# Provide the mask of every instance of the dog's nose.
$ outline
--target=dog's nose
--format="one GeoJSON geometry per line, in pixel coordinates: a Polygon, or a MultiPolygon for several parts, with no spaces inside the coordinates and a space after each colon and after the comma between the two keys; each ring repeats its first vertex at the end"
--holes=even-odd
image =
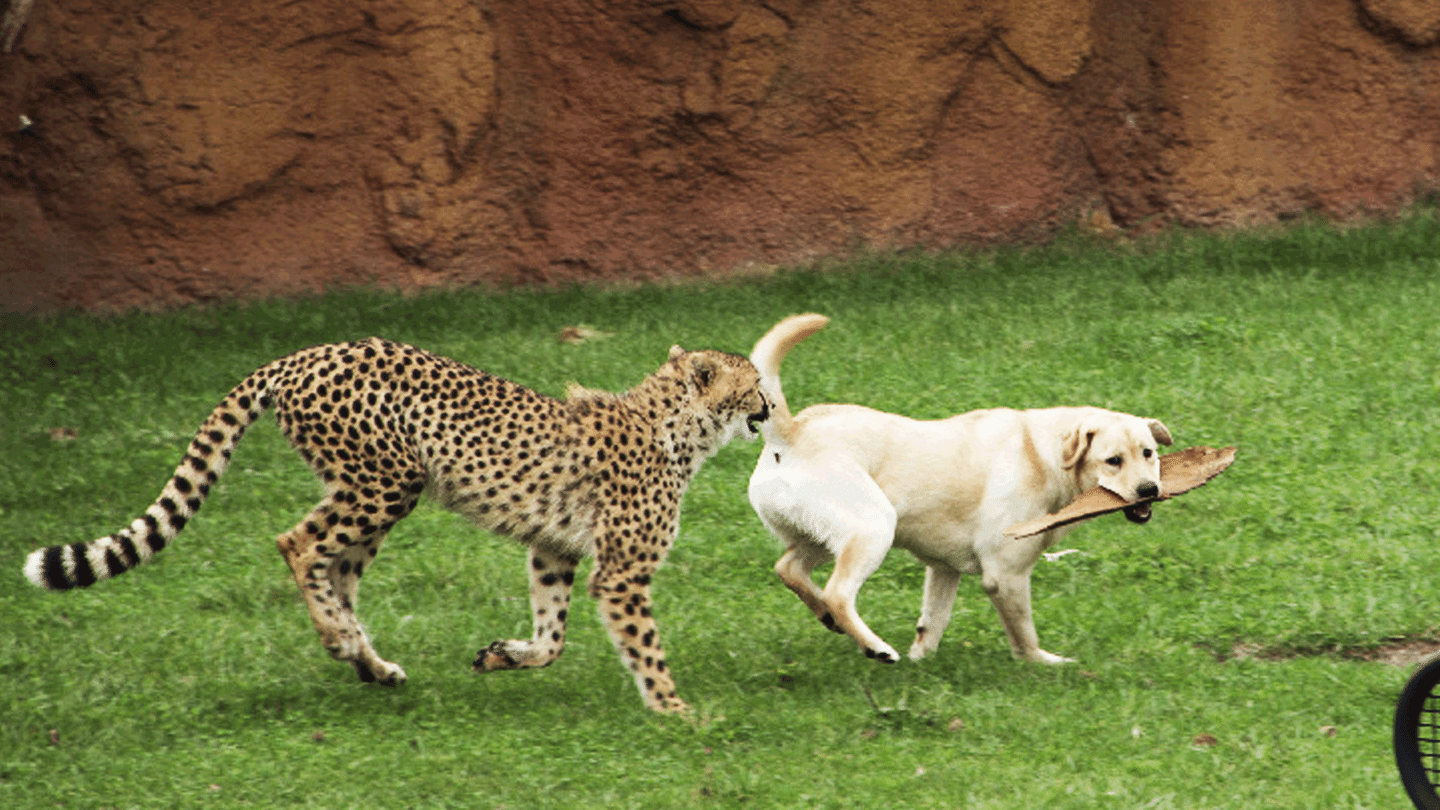
{"type": "Polygon", "coordinates": [[[1139,498],[1153,498],[1159,496],[1159,489],[1158,485],[1152,482],[1144,482],[1137,487],[1137,494],[1139,498]]]}

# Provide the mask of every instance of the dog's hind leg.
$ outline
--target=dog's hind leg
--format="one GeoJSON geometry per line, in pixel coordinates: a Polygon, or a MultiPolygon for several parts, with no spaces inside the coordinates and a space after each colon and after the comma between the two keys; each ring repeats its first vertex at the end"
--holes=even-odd
{"type": "Polygon", "coordinates": [[[753,477],[750,490],[751,504],[770,530],[787,543],[788,551],[774,566],[777,574],[828,628],[850,635],[870,657],[891,663],[899,660],[896,651],[868,628],[855,609],[855,598],[868,577],[876,571],[892,546],[897,518],[895,509],[868,472],[847,457],[815,458],[758,482],[753,477]],[[809,575],[815,566],[834,555],[836,565],[823,590],[817,588],[809,575]]]}
{"type": "Polygon", "coordinates": [[[913,660],[918,660],[935,651],[938,647],[942,636],[950,621],[961,574],[948,566],[931,564],[927,566],[921,615],[917,626],[916,637],[909,651],[909,657],[913,660]]]}
{"type": "Polygon", "coordinates": [[[890,521],[870,521],[875,524],[856,532],[837,554],[835,567],[822,593],[822,601],[840,630],[854,639],[867,656],[890,664],[899,660],[898,653],[868,627],[858,613],[855,604],[859,589],[884,561],[892,543],[894,526],[894,511],[890,510],[890,521]]]}
{"type": "Polygon", "coordinates": [[[839,628],[824,601],[823,593],[810,576],[815,567],[831,558],[827,549],[804,541],[792,544],[774,566],[775,573],[790,590],[796,594],[828,629],[838,633],[844,632],[839,628]]]}

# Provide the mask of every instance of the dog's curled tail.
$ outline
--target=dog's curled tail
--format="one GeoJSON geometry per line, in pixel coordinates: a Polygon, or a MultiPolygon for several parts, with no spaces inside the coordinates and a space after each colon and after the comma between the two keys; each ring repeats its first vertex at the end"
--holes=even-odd
{"type": "Polygon", "coordinates": [[[788,442],[792,430],[793,420],[784,395],[779,375],[780,365],[787,354],[795,345],[822,328],[829,322],[829,318],[819,314],[810,313],[791,316],[778,323],[757,342],[750,356],[751,362],[760,373],[762,389],[771,402],[771,417],[762,424],[762,434],[767,442],[788,442]]]}
{"type": "Polygon", "coordinates": [[[150,507],[127,527],[99,539],[37,549],[29,555],[23,573],[37,586],[55,591],[88,586],[150,561],[154,555],[175,539],[189,519],[193,517],[228,464],[232,452],[246,430],[270,404],[265,368],[255,373],[230,392],[201,425],[172,476],[150,507]]]}

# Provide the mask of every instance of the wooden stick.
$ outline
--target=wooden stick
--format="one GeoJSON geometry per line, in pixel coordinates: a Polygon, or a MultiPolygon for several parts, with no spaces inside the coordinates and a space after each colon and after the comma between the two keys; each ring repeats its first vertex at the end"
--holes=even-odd
{"type": "Polygon", "coordinates": [[[1201,486],[1228,468],[1235,458],[1236,448],[1232,446],[1220,449],[1198,446],[1160,457],[1161,493],[1158,497],[1130,502],[1109,491],[1099,487],[1080,493],[1071,503],[1054,513],[1016,524],[1005,530],[1004,535],[1011,537],[1024,537],[1145,502],[1163,501],[1201,486]]]}

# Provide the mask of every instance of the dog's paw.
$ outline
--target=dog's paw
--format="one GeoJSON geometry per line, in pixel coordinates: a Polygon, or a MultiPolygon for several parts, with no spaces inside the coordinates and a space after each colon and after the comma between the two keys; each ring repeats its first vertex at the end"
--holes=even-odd
{"type": "Polygon", "coordinates": [[[1030,654],[1023,657],[1030,662],[1048,665],[1058,665],[1071,663],[1075,663],[1075,659],[1061,656],[1039,649],[1030,654]]]}
{"type": "Polygon", "coordinates": [[[920,660],[937,650],[940,642],[940,634],[928,631],[924,626],[917,627],[916,636],[908,652],[908,657],[915,662],[920,660]]]}
{"type": "Polygon", "coordinates": [[[892,664],[898,662],[898,653],[887,645],[880,649],[876,649],[866,648],[864,651],[866,656],[884,663],[892,664]]]}

